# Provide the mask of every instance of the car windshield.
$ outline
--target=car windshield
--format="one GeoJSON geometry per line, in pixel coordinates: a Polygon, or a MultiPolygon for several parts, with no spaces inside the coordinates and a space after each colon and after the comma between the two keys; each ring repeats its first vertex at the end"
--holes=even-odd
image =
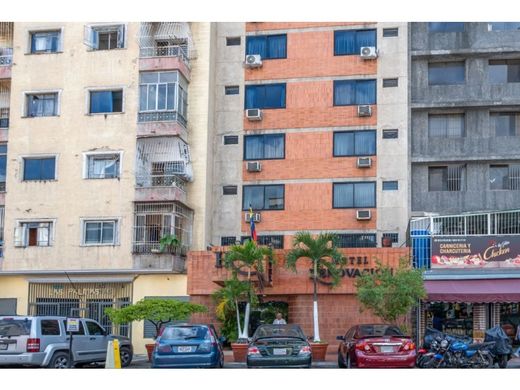
{"type": "Polygon", "coordinates": [[[161,335],[161,339],[175,340],[198,339],[202,339],[206,338],[208,332],[208,328],[201,326],[176,326],[174,327],[166,327],[161,335]]]}
{"type": "Polygon", "coordinates": [[[14,336],[29,335],[30,333],[31,325],[32,321],[28,319],[20,319],[4,318],[0,320],[0,336],[14,336]]]}
{"type": "Polygon", "coordinates": [[[356,333],[356,338],[368,337],[391,336],[404,336],[400,329],[394,326],[388,325],[360,325],[356,333]]]}
{"type": "Polygon", "coordinates": [[[256,331],[253,337],[254,339],[276,337],[287,337],[305,339],[305,336],[299,326],[291,325],[261,325],[256,331]]]}

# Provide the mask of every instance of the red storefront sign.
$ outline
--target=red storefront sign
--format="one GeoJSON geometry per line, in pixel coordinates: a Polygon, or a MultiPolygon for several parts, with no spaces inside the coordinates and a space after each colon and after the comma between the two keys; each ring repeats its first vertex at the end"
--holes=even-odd
{"type": "Polygon", "coordinates": [[[502,235],[498,236],[434,236],[432,239],[432,260],[431,264],[432,268],[520,268],[520,235],[502,235]]]}

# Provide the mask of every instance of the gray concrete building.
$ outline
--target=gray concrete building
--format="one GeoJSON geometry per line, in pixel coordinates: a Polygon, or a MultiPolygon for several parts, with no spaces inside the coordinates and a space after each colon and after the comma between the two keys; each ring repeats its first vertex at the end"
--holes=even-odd
{"type": "Polygon", "coordinates": [[[411,163],[411,208],[413,214],[419,215],[423,212],[452,213],[485,210],[502,210],[520,208],[520,156],[518,152],[520,148],[520,36],[519,23],[412,23],[410,29],[411,85],[411,135],[410,139],[411,163]]]}

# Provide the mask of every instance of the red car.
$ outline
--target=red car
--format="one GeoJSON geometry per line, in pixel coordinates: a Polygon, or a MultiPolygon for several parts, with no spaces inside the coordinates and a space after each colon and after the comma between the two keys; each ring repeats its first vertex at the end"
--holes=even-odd
{"type": "Polygon", "coordinates": [[[362,368],[412,368],[415,366],[416,356],[415,344],[411,338],[404,335],[398,327],[392,325],[380,324],[365,324],[352,327],[344,336],[338,336],[337,339],[341,341],[338,350],[338,364],[340,368],[349,368],[353,367],[362,368]]]}

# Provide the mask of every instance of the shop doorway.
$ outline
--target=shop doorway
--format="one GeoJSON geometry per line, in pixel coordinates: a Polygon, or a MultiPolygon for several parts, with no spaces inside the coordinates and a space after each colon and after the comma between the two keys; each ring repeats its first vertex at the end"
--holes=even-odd
{"type": "Polygon", "coordinates": [[[426,326],[449,334],[473,337],[473,305],[468,303],[428,303],[425,308],[426,318],[426,326]]]}

